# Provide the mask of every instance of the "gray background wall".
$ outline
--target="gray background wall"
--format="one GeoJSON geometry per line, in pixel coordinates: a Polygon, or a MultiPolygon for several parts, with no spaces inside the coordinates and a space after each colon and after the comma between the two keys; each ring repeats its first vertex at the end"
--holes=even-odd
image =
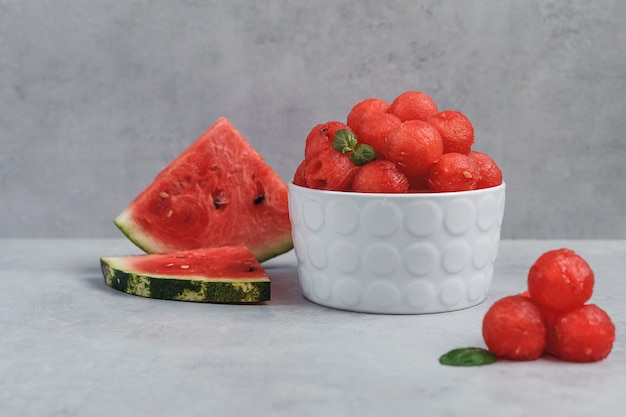
{"type": "Polygon", "coordinates": [[[477,149],[490,153],[501,164],[508,186],[504,238],[626,238],[626,145],[623,130],[626,102],[626,4],[623,0],[477,1],[353,0],[288,1],[48,0],[0,0],[0,237],[122,237],[111,221],[155,174],[220,116],[227,116],[286,181],[290,178],[302,155],[305,136],[314,124],[333,119],[343,120],[354,103],[372,95],[390,100],[403,90],[416,89],[429,93],[441,107],[461,110],[475,123],[477,149]]]}

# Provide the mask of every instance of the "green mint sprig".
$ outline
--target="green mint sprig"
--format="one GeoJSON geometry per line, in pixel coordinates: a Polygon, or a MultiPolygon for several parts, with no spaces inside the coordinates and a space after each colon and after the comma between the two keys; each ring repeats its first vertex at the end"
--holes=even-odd
{"type": "Polygon", "coordinates": [[[340,129],[335,132],[332,144],[334,150],[344,153],[350,153],[350,159],[354,165],[361,166],[375,159],[376,155],[375,150],[370,146],[366,144],[359,144],[354,133],[347,129],[340,129]]]}

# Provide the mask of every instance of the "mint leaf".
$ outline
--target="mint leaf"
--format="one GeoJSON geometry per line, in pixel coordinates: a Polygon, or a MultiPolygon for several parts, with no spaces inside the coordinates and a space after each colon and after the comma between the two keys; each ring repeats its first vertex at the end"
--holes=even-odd
{"type": "Polygon", "coordinates": [[[354,150],[357,144],[357,140],[355,135],[351,131],[347,129],[340,129],[335,132],[332,145],[334,149],[340,152],[345,153],[350,152],[354,150]]]}
{"type": "Polygon", "coordinates": [[[370,145],[364,144],[359,144],[350,155],[350,159],[354,165],[359,166],[363,165],[375,159],[376,155],[375,151],[370,145]]]}
{"type": "Polygon", "coordinates": [[[490,364],[496,362],[497,358],[495,354],[484,349],[472,347],[464,348],[453,349],[440,357],[439,361],[442,365],[457,366],[478,366],[490,364]]]}

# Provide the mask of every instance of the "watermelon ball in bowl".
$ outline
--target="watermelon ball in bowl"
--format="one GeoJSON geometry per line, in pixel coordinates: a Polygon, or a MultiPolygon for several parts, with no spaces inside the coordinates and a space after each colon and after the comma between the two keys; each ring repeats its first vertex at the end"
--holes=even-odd
{"type": "Polygon", "coordinates": [[[358,312],[388,314],[413,314],[446,312],[472,307],[485,300],[492,282],[505,204],[505,183],[496,186],[468,191],[405,193],[369,193],[321,190],[298,185],[292,182],[288,184],[289,210],[301,289],[308,300],[327,307],[358,312]]]}

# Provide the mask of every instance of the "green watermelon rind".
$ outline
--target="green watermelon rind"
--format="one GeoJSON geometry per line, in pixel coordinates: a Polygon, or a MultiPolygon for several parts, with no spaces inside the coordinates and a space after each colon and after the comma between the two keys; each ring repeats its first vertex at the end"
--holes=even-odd
{"type": "Polygon", "coordinates": [[[242,279],[230,280],[222,278],[213,280],[209,277],[175,277],[151,276],[126,270],[112,258],[101,258],[101,269],[107,286],[128,294],[149,298],[206,303],[259,303],[270,300],[270,281],[268,277],[249,279],[242,279]]]}
{"type": "Polygon", "coordinates": [[[270,259],[278,256],[288,252],[294,248],[291,233],[282,237],[283,238],[272,243],[267,244],[262,250],[257,249],[254,253],[256,257],[259,262],[263,262],[270,259]]]}
{"type": "Polygon", "coordinates": [[[145,231],[135,222],[133,220],[131,211],[127,208],[120,213],[114,221],[114,223],[125,236],[135,245],[147,253],[167,253],[176,250],[166,246],[153,238],[151,234],[145,231]]]}

